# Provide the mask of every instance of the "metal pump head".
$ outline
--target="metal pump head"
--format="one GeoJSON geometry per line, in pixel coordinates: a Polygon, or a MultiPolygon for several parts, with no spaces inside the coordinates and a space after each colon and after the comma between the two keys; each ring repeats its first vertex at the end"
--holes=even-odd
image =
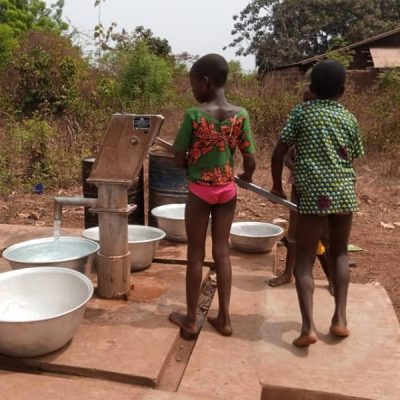
{"type": "Polygon", "coordinates": [[[120,183],[124,184],[133,182],[139,174],[141,168],[148,151],[158,135],[164,121],[164,117],[160,115],[114,114],[111,120],[99,150],[88,181],[96,182],[120,183]]]}

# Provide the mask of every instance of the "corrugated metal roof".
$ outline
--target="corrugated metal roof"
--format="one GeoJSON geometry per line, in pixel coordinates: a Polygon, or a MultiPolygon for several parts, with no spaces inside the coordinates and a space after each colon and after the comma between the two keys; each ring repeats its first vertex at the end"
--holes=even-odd
{"type": "Polygon", "coordinates": [[[372,48],[371,46],[370,50],[373,62],[375,68],[389,68],[400,67],[400,48],[372,48]]]}
{"type": "MultiPolygon", "coordinates": [[[[334,51],[344,51],[353,49],[366,44],[371,43],[384,38],[400,33],[400,27],[389,31],[385,32],[370,38],[341,48],[334,51]]],[[[275,70],[283,69],[295,66],[304,66],[310,64],[323,58],[330,53],[323,53],[325,54],[318,55],[298,62],[284,65],[276,67],[275,70]]]]}

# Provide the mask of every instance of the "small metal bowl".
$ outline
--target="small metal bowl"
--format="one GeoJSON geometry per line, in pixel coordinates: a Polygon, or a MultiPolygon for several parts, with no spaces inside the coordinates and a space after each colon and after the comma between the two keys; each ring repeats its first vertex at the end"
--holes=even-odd
{"type": "Polygon", "coordinates": [[[93,294],[93,285],[87,277],[76,271],[69,269],[57,267],[35,267],[0,273],[0,353],[14,357],[34,357],[50,353],[64,346],[74,335],[83,317],[86,305],[93,294]]]}
{"type": "Polygon", "coordinates": [[[167,240],[178,242],[187,242],[187,238],[185,224],[185,204],[170,204],[157,207],[151,210],[152,215],[156,218],[158,227],[165,231],[167,240]]]}
{"type": "Polygon", "coordinates": [[[262,253],[271,251],[273,247],[280,238],[283,233],[283,229],[277,225],[260,222],[237,222],[232,224],[230,235],[231,243],[237,250],[248,253],[262,253]]]}
{"type": "Polygon", "coordinates": [[[7,248],[2,254],[3,258],[9,262],[12,269],[17,269],[38,266],[56,266],[74,269],[86,274],[90,272],[93,256],[99,249],[99,245],[94,241],[79,237],[67,236],[63,236],[56,239],[53,237],[30,240],[13,245],[7,248]]]}
{"type": "MultiPolygon", "coordinates": [[[[128,241],[130,253],[131,265],[131,271],[139,271],[148,268],[151,264],[154,257],[160,240],[164,239],[166,234],[163,230],[156,228],[147,226],[135,225],[128,225],[128,241]]],[[[99,227],[93,227],[83,231],[82,236],[88,239],[99,241],[99,227]]]]}

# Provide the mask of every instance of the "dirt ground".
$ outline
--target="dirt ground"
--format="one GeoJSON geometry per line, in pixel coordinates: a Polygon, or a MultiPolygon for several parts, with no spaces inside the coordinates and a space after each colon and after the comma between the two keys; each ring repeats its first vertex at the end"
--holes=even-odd
{"type": "MultiPolygon", "coordinates": [[[[362,248],[364,251],[351,253],[351,260],[356,263],[356,267],[351,268],[351,278],[352,282],[375,285],[382,284],[389,294],[397,314],[400,319],[400,270],[399,266],[400,254],[400,178],[383,177],[378,171],[374,170],[376,163],[371,163],[358,166],[358,184],[357,189],[360,202],[360,211],[355,214],[351,239],[351,243],[362,248]]],[[[52,191],[45,190],[42,195],[14,193],[9,197],[0,199],[0,223],[15,224],[23,224],[41,226],[51,226],[53,217],[53,197],[58,195],[79,196],[83,194],[80,186],[68,190],[52,191]]],[[[268,202],[257,195],[240,189],[238,199],[237,220],[257,220],[271,222],[276,218],[288,219],[287,212],[283,207],[268,202]]],[[[82,207],[64,208],[62,227],[83,227],[84,213],[82,207]]],[[[269,169],[258,169],[254,179],[255,183],[266,188],[270,186],[269,169]]],[[[284,248],[278,248],[278,270],[282,270],[285,255],[284,248]]],[[[317,266],[316,271],[316,277],[322,277],[321,270],[317,266]]]]}

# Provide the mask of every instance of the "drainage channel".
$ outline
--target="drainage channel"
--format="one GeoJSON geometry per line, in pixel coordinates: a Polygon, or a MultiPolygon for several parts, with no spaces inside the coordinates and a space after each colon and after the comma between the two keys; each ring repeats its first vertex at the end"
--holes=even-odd
{"type": "MultiPolygon", "coordinates": [[[[191,356],[193,350],[196,344],[197,340],[184,340],[178,334],[169,354],[159,375],[157,382],[156,389],[165,391],[176,392],[178,389],[191,356]]],[[[200,327],[202,328],[204,324],[216,290],[216,272],[211,269],[203,283],[202,289],[197,308],[197,315],[200,327]]]]}

